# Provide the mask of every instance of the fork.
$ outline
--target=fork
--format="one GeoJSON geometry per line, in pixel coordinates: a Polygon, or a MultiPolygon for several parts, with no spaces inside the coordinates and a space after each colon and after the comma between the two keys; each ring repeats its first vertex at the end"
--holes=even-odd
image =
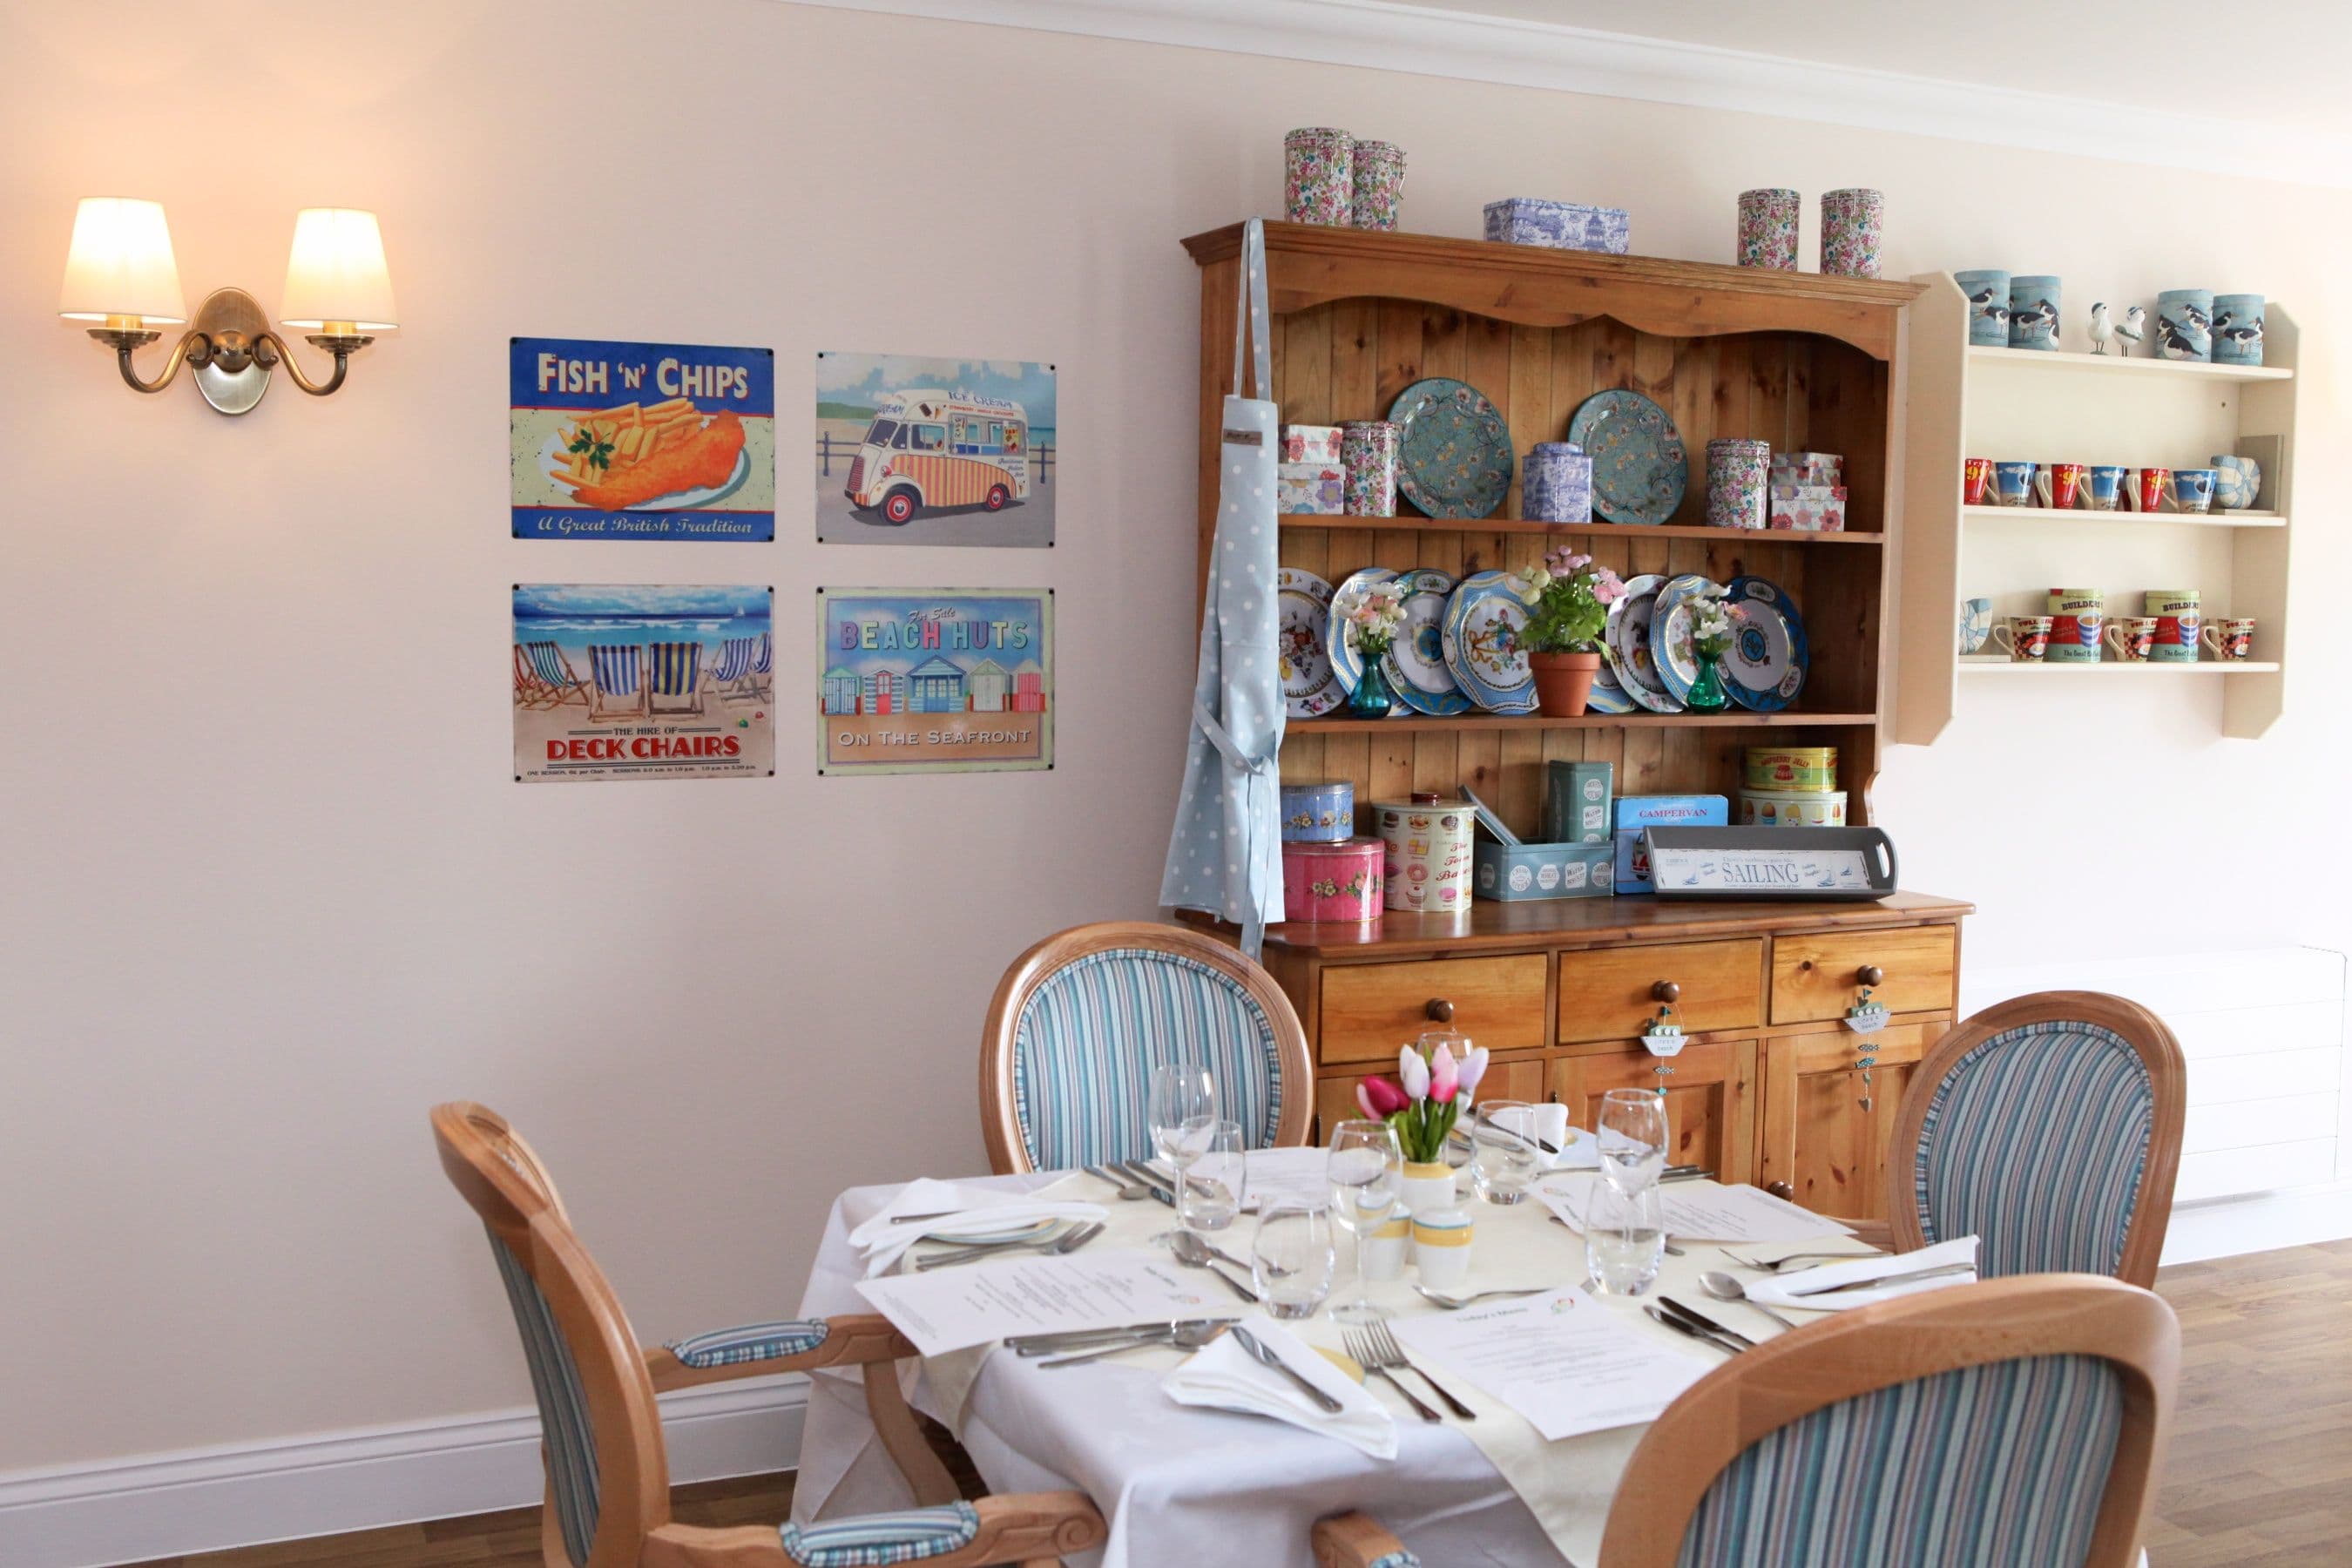
{"type": "Polygon", "coordinates": [[[916,1264],[917,1271],[927,1271],[935,1268],[969,1262],[982,1258],[1023,1251],[1036,1251],[1050,1257],[1066,1255],[1087,1244],[1102,1232],[1104,1225],[1097,1221],[1054,1238],[1039,1241],[962,1248],[925,1258],[916,1264]]]}
{"type": "Polygon", "coordinates": [[[1475,1420],[1475,1413],[1436,1382],[1425,1370],[1409,1361],[1387,1321],[1377,1321],[1367,1326],[1367,1334],[1375,1349],[1381,1352],[1387,1365],[1412,1371],[1459,1417],[1467,1420],[1475,1420]]]}
{"type": "Polygon", "coordinates": [[[1383,1352],[1374,1347],[1368,1333],[1355,1329],[1343,1331],[1343,1341],[1349,1354],[1370,1373],[1382,1376],[1426,1422],[1440,1422],[1442,1415],[1420,1399],[1395,1376],[1383,1352]]]}

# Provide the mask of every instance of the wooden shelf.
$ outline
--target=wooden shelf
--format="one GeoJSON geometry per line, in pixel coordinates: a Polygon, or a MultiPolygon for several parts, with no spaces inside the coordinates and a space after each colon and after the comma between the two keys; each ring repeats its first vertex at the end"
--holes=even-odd
{"type": "Polygon", "coordinates": [[[1296,719],[1287,721],[1286,733],[1292,736],[1387,732],[1576,730],[1614,728],[1644,729],[1875,725],[1875,713],[1758,712],[1736,708],[1719,713],[1635,714],[1612,715],[1592,713],[1572,718],[1538,715],[1471,714],[1442,717],[1399,711],[1384,719],[1330,718],[1296,719]]]}
{"type": "Polygon", "coordinates": [[[2042,351],[1969,345],[1966,353],[1974,363],[2014,365],[2061,374],[2068,372],[2177,379],[2186,382],[2229,383],[2276,382],[2294,379],[2294,369],[2278,365],[2253,366],[2143,358],[2067,351],[2042,351]]]}
{"type": "Polygon", "coordinates": [[[2095,663],[2041,663],[2014,661],[2004,656],[1960,656],[1958,661],[1962,673],[2006,672],[2064,678],[2107,676],[2165,679],[2207,674],[2217,675],[2274,674],[2282,669],[2280,663],[2259,661],[2227,661],[2202,659],[2193,662],[2171,662],[2105,660],[2095,663]]]}
{"type": "Polygon", "coordinates": [[[2287,517],[2282,512],[2249,510],[2202,514],[2124,511],[2060,510],[2056,509],[1964,505],[1958,510],[1965,522],[2034,522],[2061,527],[2131,525],[2136,527],[2277,528],[2286,526],[2287,517]]]}
{"type": "Polygon", "coordinates": [[[1551,534],[1581,537],[1611,537],[1632,541],[1649,539],[1694,539],[1738,541],[1775,544],[1841,543],[1874,545],[1884,543],[1885,536],[1881,532],[1732,529],[1710,526],[1569,523],[1512,518],[1454,519],[1414,516],[1381,517],[1281,513],[1279,526],[1295,529],[1360,530],[1379,533],[1434,531],[1476,534],[1551,534]]]}

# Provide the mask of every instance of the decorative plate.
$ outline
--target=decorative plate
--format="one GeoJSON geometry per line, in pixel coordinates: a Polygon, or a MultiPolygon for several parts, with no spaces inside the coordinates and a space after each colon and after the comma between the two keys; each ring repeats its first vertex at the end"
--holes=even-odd
{"type": "Polygon", "coordinates": [[[1279,670],[1288,717],[1315,718],[1333,711],[1344,701],[1346,693],[1338,681],[1327,647],[1332,586],[1318,576],[1300,569],[1286,567],[1277,570],[1277,651],[1279,670]]]}
{"type": "Polygon", "coordinates": [[[1493,712],[1516,714],[1534,711],[1537,704],[1531,672],[1517,636],[1526,620],[1526,607],[1500,571],[1485,571],[1462,579],[1449,603],[1442,626],[1443,660],[1463,692],[1480,707],[1493,712]]]}
{"type": "Polygon", "coordinates": [[[1579,445],[1592,458],[1594,510],[1609,522],[1654,526],[1664,523],[1681,504],[1687,486],[1689,463],[1682,439],[1666,409],[1637,392],[1621,389],[1597,393],[1579,405],[1570,422],[1566,440],[1579,445]]]}
{"type": "Polygon", "coordinates": [[[1717,664],[1733,700],[1756,711],[1776,711],[1787,708],[1802,689],[1809,672],[1809,647],[1801,617],[1785,591],[1768,580],[1742,575],[1727,584],[1727,606],[1735,626],[1731,647],[1717,664]]]}
{"type": "Polygon", "coordinates": [[[1602,667],[1597,671],[1587,700],[1590,710],[1611,715],[1620,715],[1640,711],[1639,706],[1627,692],[1608,660],[1604,647],[1602,667]]]}
{"type": "Polygon", "coordinates": [[[1389,568],[1367,567],[1347,576],[1333,591],[1326,635],[1326,647],[1342,693],[1351,692],[1363,674],[1363,658],[1344,615],[1364,585],[1393,580],[1399,574],[1389,568]]]}
{"type": "Polygon", "coordinates": [[[1466,712],[1474,706],[1443,660],[1442,623],[1457,579],[1441,571],[1424,568],[1402,574],[1404,618],[1381,662],[1396,695],[1410,709],[1427,715],[1448,716],[1466,712]]]}
{"type": "Polygon", "coordinates": [[[1682,711],[1682,703],[1673,697],[1656,672],[1652,647],[1657,591],[1667,579],[1656,574],[1627,578],[1625,594],[1610,606],[1603,642],[1605,663],[1629,699],[1641,708],[1658,712],[1682,711]]]}
{"type": "Polygon", "coordinates": [[[1699,574],[1682,574],[1668,579],[1659,591],[1652,630],[1652,647],[1658,675],[1678,704],[1685,704],[1699,674],[1699,659],[1694,642],[1693,628],[1698,600],[1718,585],[1699,574]]]}
{"type": "Polygon", "coordinates": [[[1496,510],[1505,499],[1515,468],[1513,443],[1507,423],[1486,396],[1463,381],[1432,377],[1409,385],[1391,406],[1387,418],[1402,427],[1398,485],[1406,497],[1431,517],[1483,518],[1496,510]]]}

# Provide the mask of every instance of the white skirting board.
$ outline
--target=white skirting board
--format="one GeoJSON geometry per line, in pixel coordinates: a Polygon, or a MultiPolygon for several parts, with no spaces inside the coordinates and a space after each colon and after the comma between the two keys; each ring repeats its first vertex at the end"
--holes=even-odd
{"type": "MultiPolygon", "coordinates": [[[[0,1475],[0,1563],[9,1568],[85,1568],[536,1505],[543,1497],[537,1412],[524,1408],[417,1424],[0,1475]]],[[[806,1402],[805,1380],[795,1375],[682,1390],[660,1400],[674,1484],[790,1468],[796,1465],[806,1402]]]]}

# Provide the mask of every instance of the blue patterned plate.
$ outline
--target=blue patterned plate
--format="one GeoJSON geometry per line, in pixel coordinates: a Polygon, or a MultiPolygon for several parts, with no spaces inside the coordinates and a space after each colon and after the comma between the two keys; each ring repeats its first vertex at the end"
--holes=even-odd
{"type": "Polygon", "coordinates": [[[1809,671],[1809,647],[1801,616],[1783,589],[1764,579],[1742,575],[1727,584],[1727,606],[1733,619],[1734,633],[1730,647],[1717,664],[1733,700],[1755,711],[1777,711],[1787,708],[1801,691],[1809,671]]]}
{"type": "Polygon", "coordinates": [[[1640,711],[1639,707],[1620,682],[1607,657],[1607,651],[1604,645],[1602,666],[1596,673],[1587,700],[1590,710],[1611,715],[1621,715],[1640,711]]]}
{"type": "Polygon", "coordinates": [[[1277,660],[1288,717],[1318,718],[1337,709],[1346,698],[1330,662],[1328,642],[1331,586],[1320,577],[1298,568],[1284,567],[1277,570],[1277,660]]]}
{"type": "Polygon", "coordinates": [[[1502,505],[1513,475],[1515,460],[1512,440],[1507,423],[1484,395],[1462,381],[1441,377],[1423,380],[1407,387],[1391,406],[1387,418],[1402,427],[1398,485],[1408,499],[1432,518],[1484,518],[1502,505]]]}
{"type": "Polygon", "coordinates": [[[1346,616],[1363,586],[1391,581],[1399,575],[1394,570],[1370,566],[1347,576],[1333,589],[1327,625],[1327,647],[1330,662],[1343,693],[1352,692],[1363,674],[1364,661],[1346,616]]]}
{"type": "Polygon", "coordinates": [[[1526,607],[1500,571],[1485,571],[1464,578],[1450,599],[1441,628],[1442,657],[1462,691],[1481,708],[1496,713],[1517,714],[1535,711],[1537,704],[1531,671],[1517,637],[1526,619],[1526,607]]]}
{"type": "Polygon", "coordinates": [[[1652,646],[1657,592],[1667,579],[1657,574],[1627,578],[1625,594],[1610,606],[1602,647],[1605,665],[1630,700],[1638,707],[1658,712],[1682,711],[1682,703],[1672,696],[1656,670],[1652,646]]]}
{"type": "Polygon", "coordinates": [[[1443,571],[1425,569],[1402,574],[1404,618],[1381,662],[1396,695],[1412,710],[1434,716],[1450,716],[1469,711],[1475,704],[1463,692],[1444,661],[1441,624],[1457,580],[1443,571]]]}
{"type": "Polygon", "coordinates": [[[1694,643],[1693,626],[1699,599],[1706,593],[1719,589],[1711,580],[1696,574],[1671,576],[1659,591],[1652,632],[1652,647],[1658,675],[1679,705],[1685,705],[1699,674],[1699,658],[1694,643]]]}
{"type": "Polygon", "coordinates": [[[1596,511],[1610,523],[1655,525],[1665,523],[1683,501],[1688,480],[1688,458],[1679,433],[1668,413],[1652,399],[1629,389],[1597,393],[1579,405],[1570,420],[1566,439],[1581,447],[1593,459],[1593,503],[1596,511]]]}

